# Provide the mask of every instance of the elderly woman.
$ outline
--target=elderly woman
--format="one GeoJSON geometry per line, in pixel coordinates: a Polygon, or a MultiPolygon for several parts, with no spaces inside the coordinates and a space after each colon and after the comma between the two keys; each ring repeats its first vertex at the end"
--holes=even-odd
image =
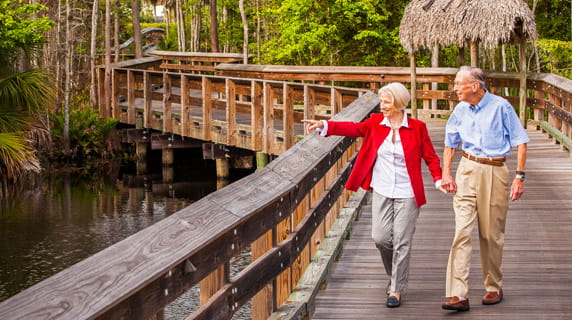
{"type": "Polygon", "coordinates": [[[437,188],[443,191],[440,186],[442,172],[439,158],[436,154],[424,122],[408,117],[404,111],[410,100],[409,90],[399,83],[391,83],[379,89],[380,107],[381,113],[374,113],[362,123],[315,120],[301,120],[307,124],[307,132],[318,131],[323,137],[332,135],[364,138],[354,167],[346,184],[346,188],[354,191],[361,187],[367,190],[373,189],[372,206],[372,236],[376,246],[379,250],[387,274],[390,278],[387,289],[388,296],[386,306],[392,308],[401,306],[401,293],[407,288],[412,240],[420,208],[426,201],[422,179],[421,164],[422,159],[426,162],[437,188]]]}

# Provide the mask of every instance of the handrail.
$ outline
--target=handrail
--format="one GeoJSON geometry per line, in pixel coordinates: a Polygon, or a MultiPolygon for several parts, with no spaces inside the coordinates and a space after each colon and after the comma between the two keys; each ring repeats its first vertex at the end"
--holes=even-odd
{"type": "Polygon", "coordinates": [[[104,90],[103,69],[99,67],[99,108],[101,116],[118,118],[124,123],[136,125],[138,117],[143,119],[143,127],[193,138],[265,153],[278,155],[284,152],[300,139],[303,131],[300,120],[304,118],[327,119],[341,110],[367,90],[277,81],[272,81],[171,72],[114,67],[111,71],[111,85],[112,99],[106,107],[104,90]]]}
{"type": "MultiPolygon", "coordinates": [[[[305,138],[261,170],[209,195],[153,225],[0,303],[0,314],[9,319],[149,319],[180,295],[218,268],[225,266],[233,256],[270,232],[274,245],[231,280],[226,269],[223,284],[205,304],[190,317],[194,319],[229,319],[236,310],[269,283],[281,283],[276,279],[292,268],[305,267],[340,210],[350,193],[342,188],[357,152],[355,139],[340,137],[324,139],[314,134],[305,138]]],[[[379,101],[376,94],[370,92],[363,95],[334,117],[339,120],[361,121],[376,108],[379,101]]],[[[287,297],[293,289],[291,284],[298,280],[290,270],[290,284],[280,288],[274,286],[273,293],[284,292],[287,297]]],[[[277,296],[274,304],[279,305],[286,299],[277,296]]]]}
{"type": "MultiPolygon", "coordinates": [[[[345,107],[362,92],[378,88],[389,82],[410,83],[409,68],[389,67],[282,66],[231,64],[223,64],[216,66],[216,76],[125,68],[121,64],[112,69],[113,99],[107,108],[104,103],[102,68],[99,73],[100,110],[102,114],[119,118],[126,123],[134,124],[138,113],[146,118],[146,127],[209,141],[272,154],[282,154],[299,136],[292,124],[303,118],[326,119],[345,107]],[[231,122],[209,118],[215,110],[233,110],[250,113],[249,123],[243,123],[233,118],[231,122]],[[179,116],[189,114],[192,105],[202,109],[202,116],[179,116]],[[169,111],[178,104],[182,105],[185,112],[179,113],[169,111]],[[184,92],[199,90],[198,96],[180,94],[179,87],[184,92]],[[128,107],[120,106],[119,99],[126,96],[128,107]],[[135,103],[141,99],[148,112],[135,103]],[[356,88],[339,87],[336,83],[351,85],[356,88]],[[163,114],[173,114],[166,118],[163,114]]],[[[570,107],[572,99],[572,80],[554,74],[532,73],[527,76],[527,107],[529,124],[539,127],[543,120],[551,127],[550,132],[561,132],[553,137],[567,148],[562,137],[572,138],[572,111],[570,107]]],[[[417,68],[417,89],[418,113],[421,118],[449,116],[458,101],[452,87],[457,68],[417,68]]],[[[489,72],[485,83],[490,91],[503,97],[518,108],[519,102],[519,74],[514,72],[503,73],[489,72]]]]}
{"type": "MultiPolygon", "coordinates": [[[[360,67],[338,66],[284,66],[233,64],[221,64],[216,67],[215,75],[272,80],[281,80],[316,81],[321,83],[330,82],[334,85],[337,81],[346,84],[350,83],[359,88],[378,88],[389,82],[401,82],[406,84],[410,83],[410,69],[399,67],[360,67]]],[[[572,138],[572,80],[555,74],[537,73],[529,73],[527,77],[526,105],[532,110],[528,116],[528,122],[540,129],[544,128],[557,142],[562,144],[564,148],[569,149],[567,141],[572,138]]],[[[421,118],[449,115],[458,101],[453,89],[453,82],[458,68],[416,68],[416,95],[418,102],[418,113],[421,118]]],[[[519,104],[520,73],[515,72],[487,72],[486,86],[490,91],[505,98],[514,106],[518,108],[519,104]]]]}

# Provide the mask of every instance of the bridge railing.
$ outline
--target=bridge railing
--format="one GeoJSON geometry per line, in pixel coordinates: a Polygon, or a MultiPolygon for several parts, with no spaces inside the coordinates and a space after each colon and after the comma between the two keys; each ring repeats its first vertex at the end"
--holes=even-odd
{"type": "MultiPolygon", "coordinates": [[[[104,115],[121,118],[123,122],[134,124],[137,118],[145,118],[146,127],[191,137],[273,154],[279,154],[287,150],[300,135],[301,127],[299,120],[303,118],[325,119],[338,112],[366,90],[374,90],[389,82],[401,82],[408,85],[410,78],[410,68],[388,67],[280,66],[221,63],[215,66],[215,76],[159,71],[162,59],[155,57],[148,61],[123,62],[112,67],[112,101],[106,104],[103,95],[103,69],[99,68],[100,110],[104,115]],[[232,110],[250,113],[250,118],[239,117],[234,119],[232,110]]],[[[568,150],[572,144],[572,80],[552,74],[531,74],[527,78],[527,105],[526,120],[546,131],[568,150]]],[[[416,82],[417,110],[420,118],[437,117],[446,117],[458,102],[452,87],[457,68],[417,68],[416,82]]],[[[487,79],[487,88],[509,100],[515,107],[519,109],[519,74],[490,72],[487,79]]],[[[173,59],[193,59],[193,57],[178,57],[175,53],[173,59]]]]}
{"type": "MultiPolygon", "coordinates": [[[[380,87],[389,82],[400,82],[407,85],[410,81],[410,69],[397,67],[300,66],[247,65],[243,64],[220,64],[216,69],[215,75],[262,79],[281,81],[312,81],[337,85],[349,85],[360,88],[375,89],[380,87]]],[[[569,151],[572,146],[572,80],[553,74],[531,73],[527,75],[526,94],[526,120],[549,133],[559,143],[569,151]]],[[[458,102],[456,95],[453,90],[453,83],[458,68],[416,68],[416,81],[417,111],[420,118],[447,116],[458,102]]],[[[520,82],[519,73],[511,73],[487,72],[486,86],[492,92],[504,97],[515,107],[519,108],[519,96],[520,82]]]]}
{"type": "MultiPolygon", "coordinates": [[[[120,65],[111,69],[111,101],[106,105],[102,87],[104,80],[99,83],[100,90],[99,109],[102,115],[119,119],[124,123],[138,125],[137,121],[142,121],[141,127],[236,147],[278,155],[294,145],[295,141],[303,136],[303,127],[299,121],[304,118],[326,119],[337,113],[366,91],[362,89],[340,88],[329,86],[265,80],[248,79],[126,68],[120,65]]],[[[153,67],[157,67],[157,60],[153,60],[153,67]]]]}
{"type": "MultiPolygon", "coordinates": [[[[253,319],[267,318],[275,308],[282,304],[296,287],[296,283],[306,268],[351,194],[343,187],[356,155],[359,142],[352,138],[336,137],[325,139],[314,134],[307,137],[259,171],[209,195],[153,225],[10,298],[0,304],[0,314],[7,319],[147,319],[161,317],[163,309],[183,293],[200,283],[201,305],[188,319],[230,319],[239,308],[252,299],[253,319]],[[254,256],[249,265],[233,277],[229,274],[230,260],[249,247],[254,256]]],[[[366,93],[337,115],[336,120],[361,121],[378,106],[379,101],[376,94],[366,93]]]]}

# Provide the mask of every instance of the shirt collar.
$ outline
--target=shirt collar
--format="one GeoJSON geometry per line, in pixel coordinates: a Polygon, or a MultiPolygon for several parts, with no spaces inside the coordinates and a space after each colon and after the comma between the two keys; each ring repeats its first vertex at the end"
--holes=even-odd
{"type": "Polygon", "coordinates": [[[490,94],[488,90],[486,88],[485,90],[485,94],[477,104],[473,105],[469,104],[469,107],[471,110],[476,112],[480,110],[488,104],[488,100],[490,99],[490,94]]]}
{"type": "MultiPolygon", "coordinates": [[[[400,127],[404,127],[409,128],[408,123],[408,118],[405,109],[400,110],[404,113],[404,116],[401,124],[400,127]]],[[[387,126],[391,128],[391,124],[389,120],[389,118],[384,117],[380,124],[383,125],[387,126]]]]}

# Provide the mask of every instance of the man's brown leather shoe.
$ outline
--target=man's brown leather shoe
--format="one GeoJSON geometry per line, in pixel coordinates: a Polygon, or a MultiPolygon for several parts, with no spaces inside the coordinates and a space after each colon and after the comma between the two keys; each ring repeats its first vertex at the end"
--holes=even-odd
{"type": "Polygon", "coordinates": [[[469,301],[468,299],[462,300],[460,300],[458,296],[453,296],[449,301],[445,302],[442,304],[442,308],[447,310],[466,311],[470,309],[469,301]]]}
{"type": "Polygon", "coordinates": [[[502,301],[503,297],[503,294],[502,289],[499,291],[490,291],[485,294],[482,300],[482,303],[485,305],[489,305],[496,304],[502,301]]]}

